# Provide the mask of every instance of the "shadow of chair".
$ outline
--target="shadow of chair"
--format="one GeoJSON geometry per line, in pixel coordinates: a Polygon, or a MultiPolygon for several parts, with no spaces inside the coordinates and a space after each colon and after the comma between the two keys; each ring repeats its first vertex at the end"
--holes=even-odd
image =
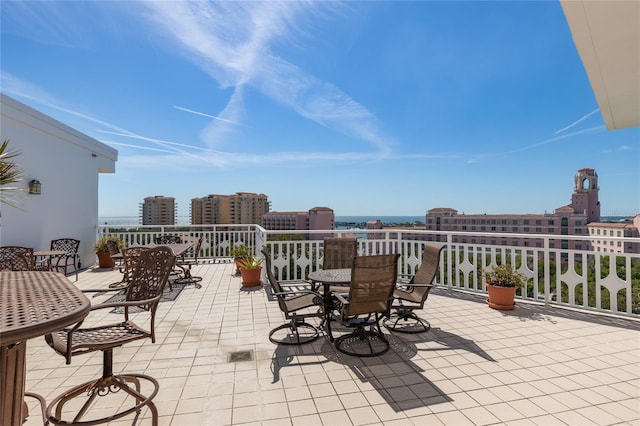
{"type": "Polygon", "coordinates": [[[440,261],[441,253],[444,245],[429,243],[425,244],[421,263],[416,272],[407,283],[400,281],[394,292],[394,301],[392,305],[392,314],[382,322],[387,329],[398,332],[409,333],[418,333],[428,331],[431,327],[428,321],[415,314],[415,310],[423,309],[424,305],[433,286],[433,281],[436,276],[440,261]]]}
{"type": "Polygon", "coordinates": [[[13,271],[33,271],[35,268],[35,262],[34,253],[32,248],[17,246],[4,246],[0,248],[0,271],[4,270],[13,271]]]}
{"type": "Polygon", "coordinates": [[[399,254],[388,254],[384,255],[360,256],[354,257],[351,273],[351,282],[347,293],[334,292],[333,296],[337,299],[340,320],[344,326],[356,328],[353,332],[338,337],[334,342],[336,349],[344,354],[361,357],[369,357],[385,354],[390,348],[389,342],[380,329],[380,320],[390,312],[397,275],[397,269],[399,254]]]}
{"type": "MultiPolygon", "coordinates": [[[[322,296],[318,293],[310,289],[306,290],[297,289],[295,290],[287,290],[283,288],[282,283],[276,279],[271,268],[271,257],[268,248],[264,247],[261,251],[264,257],[267,277],[272,289],[272,293],[277,299],[280,308],[288,322],[277,327],[271,330],[269,334],[269,339],[272,343],[288,345],[297,345],[315,341],[320,335],[318,328],[304,320],[313,317],[323,319],[322,302],[322,296]]],[[[296,284],[301,283],[296,280],[296,284]]]]}
{"type": "Polygon", "coordinates": [[[196,242],[193,248],[193,258],[186,259],[184,256],[176,260],[176,266],[183,270],[183,276],[175,279],[173,283],[182,284],[195,284],[198,288],[200,285],[195,283],[202,281],[202,277],[196,276],[192,276],[191,271],[191,267],[194,265],[198,265],[198,260],[201,248],[203,241],[203,237],[196,238],[196,242]]]}
{"type": "MultiPolygon", "coordinates": [[[[65,357],[66,364],[71,364],[72,357],[97,351],[103,351],[103,372],[101,377],[77,386],[54,398],[47,407],[46,412],[48,421],[54,424],[95,424],[109,422],[141,410],[144,406],[148,406],[152,414],[153,425],[157,425],[158,413],[152,400],[158,392],[160,384],[152,377],[144,374],[134,373],[113,374],[113,349],[137,340],[150,339],[155,344],[155,319],[157,307],[175,260],[172,251],[165,246],[142,251],[138,260],[130,283],[126,290],[126,300],[121,302],[100,304],[92,307],[91,312],[107,308],[123,308],[124,317],[123,321],[111,324],[82,328],[83,321],[73,326],[45,336],[46,343],[57,353],[65,357]],[[135,400],[135,404],[129,405],[122,402],[118,405],[122,410],[108,416],[83,420],[99,399],[110,394],[127,394],[135,400]],[[128,309],[134,307],[142,308],[149,313],[149,330],[145,329],[133,322],[128,309]],[[61,419],[66,403],[80,411],[71,419],[61,419]],[[141,382],[151,385],[153,389],[149,395],[142,395],[141,390],[141,382]]],[[[105,408],[101,406],[98,410],[99,415],[104,415],[105,408]]],[[[136,314],[136,321],[146,319],[141,317],[136,314]]]]}
{"type": "Polygon", "coordinates": [[[78,254],[80,242],[79,240],[71,238],[59,238],[51,241],[50,248],[51,250],[64,251],[65,255],[54,256],[51,265],[52,270],[61,272],[66,276],[69,266],[74,267],[76,281],[78,280],[79,258],[79,254],[78,254]]]}

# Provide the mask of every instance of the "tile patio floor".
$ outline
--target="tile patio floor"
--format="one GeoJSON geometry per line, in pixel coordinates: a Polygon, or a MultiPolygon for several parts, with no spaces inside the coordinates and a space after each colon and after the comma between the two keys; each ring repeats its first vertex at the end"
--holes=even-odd
{"type": "MultiPolygon", "coordinates": [[[[439,289],[431,293],[422,316],[431,322],[431,332],[414,335],[391,335],[392,349],[381,357],[358,359],[338,354],[326,338],[300,347],[277,347],[266,338],[270,329],[285,322],[276,302],[268,300],[265,290],[243,291],[231,263],[204,264],[194,268],[194,275],[203,276],[202,287],[187,286],[175,301],[159,304],[156,343],[138,342],[114,350],[114,371],[145,372],[161,382],[156,400],[160,425],[418,425],[612,425],[617,424],[640,425],[640,322],[616,319],[520,303],[513,312],[494,311],[480,297],[439,289]],[[236,351],[252,351],[254,359],[229,362],[229,354],[236,351]]],[[[69,366],[39,338],[27,342],[27,389],[50,399],[66,388],[100,375],[102,359],[100,352],[75,357],[69,366]]],[[[80,273],[79,288],[96,288],[121,279],[117,271],[91,269],[80,273]]],[[[136,421],[132,415],[111,424],[151,424],[148,409],[136,421]]],[[[31,414],[25,425],[41,425],[37,404],[28,400],[31,414]]],[[[96,317],[118,318],[105,309],[96,317]]],[[[97,304],[108,296],[100,296],[91,300],[97,304]]]]}

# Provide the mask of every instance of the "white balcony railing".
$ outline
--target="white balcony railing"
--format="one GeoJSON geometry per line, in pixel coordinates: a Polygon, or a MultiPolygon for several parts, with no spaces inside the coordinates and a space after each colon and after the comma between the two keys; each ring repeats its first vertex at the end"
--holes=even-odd
{"type": "MultiPolygon", "coordinates": [[[[309,273],[321,267],[323,262],[322,241],[326,235],[354,235],[358,237],[360,255],[400,253],[399,274],[412,274],[420,263],[424,241],[438,241],[445,246],[436,283],[447,288],[477,293],[486,293],[481,271],[501,263],[510,263],[528,279],[528,284],[517,291],[517,298],[524,300],[619,316],[628,316],[640,319],[640,253],[608,253],[582,249],[558,248],[576,245],[569,242],[580,242],[581,247],[589,247],[588,237],[561,235],[499,234],[499,237],[526,240],[529,246],[513,246],[459,242],[495,239],[497,234],[443,231],[399,230],[270,231],[255,225],[193,225],[185,227],[169,226],[99,227],[99,234],[117,234],[129,245],[147,244],[153,242],[155,237],[166,233],[203,236],[204,240],[200,255],[200,259],[228,258],[233,245],[243,243],[253,248],[257,256],[265,244],[270,247],[276,276],[281,279],[306,278],[309,273]]],[[[622,246],[639,246],[640,238],[599,237],[600,240],[622,241],[622,246]]]]}

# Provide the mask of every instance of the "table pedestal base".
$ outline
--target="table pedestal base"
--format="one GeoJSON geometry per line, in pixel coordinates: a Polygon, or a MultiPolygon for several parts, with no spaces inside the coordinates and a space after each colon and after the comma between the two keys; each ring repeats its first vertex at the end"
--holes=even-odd
{"type": "Polygon", "coordinates": [[[28,416],[28,408],[24,400],[26,367],[25,363],[26,355],[26,342],[18,342],[18,343],[6,346],[1,346],[0,351],[0,424],[10,426],[20,426],[28,416]]]}

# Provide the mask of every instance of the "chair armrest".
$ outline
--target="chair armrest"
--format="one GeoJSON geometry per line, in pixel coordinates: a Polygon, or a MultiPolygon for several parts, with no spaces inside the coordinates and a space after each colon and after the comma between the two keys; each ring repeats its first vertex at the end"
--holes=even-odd
{"type": "Polygon", "coordinates": [[[337,298],[341,303],[345,304],[349,304],[348,293],[344,293],[332,292],[331,294],[337,298]]]}
{"type": "Polygon", "coordinates": [[[319,297],[323,297],[317,292],[316,292],[309,290],[301,290],[299,291],[290,291],[276,292],[272,292],[273,295],[280,296],[303,295],[308,294],[312,294],[319,297]]]}
{"type": "Polygon", "coordinates": [[[156,301],[162,296],[160,295],[153,298],[141,300],[131,301],[124,301],[108,303],[103,303],[95,305],[91,307],[90,311],[98,310],[108,308],[117,307],[136,306],[145,305],[156,301]]]}
{"type": "Polygon", "coordinates": [[[409,283],[407,284],[403,284],[404,286],[411,287],[435,287],[435,285],[431,284],[410,283],[409,283]]]}

